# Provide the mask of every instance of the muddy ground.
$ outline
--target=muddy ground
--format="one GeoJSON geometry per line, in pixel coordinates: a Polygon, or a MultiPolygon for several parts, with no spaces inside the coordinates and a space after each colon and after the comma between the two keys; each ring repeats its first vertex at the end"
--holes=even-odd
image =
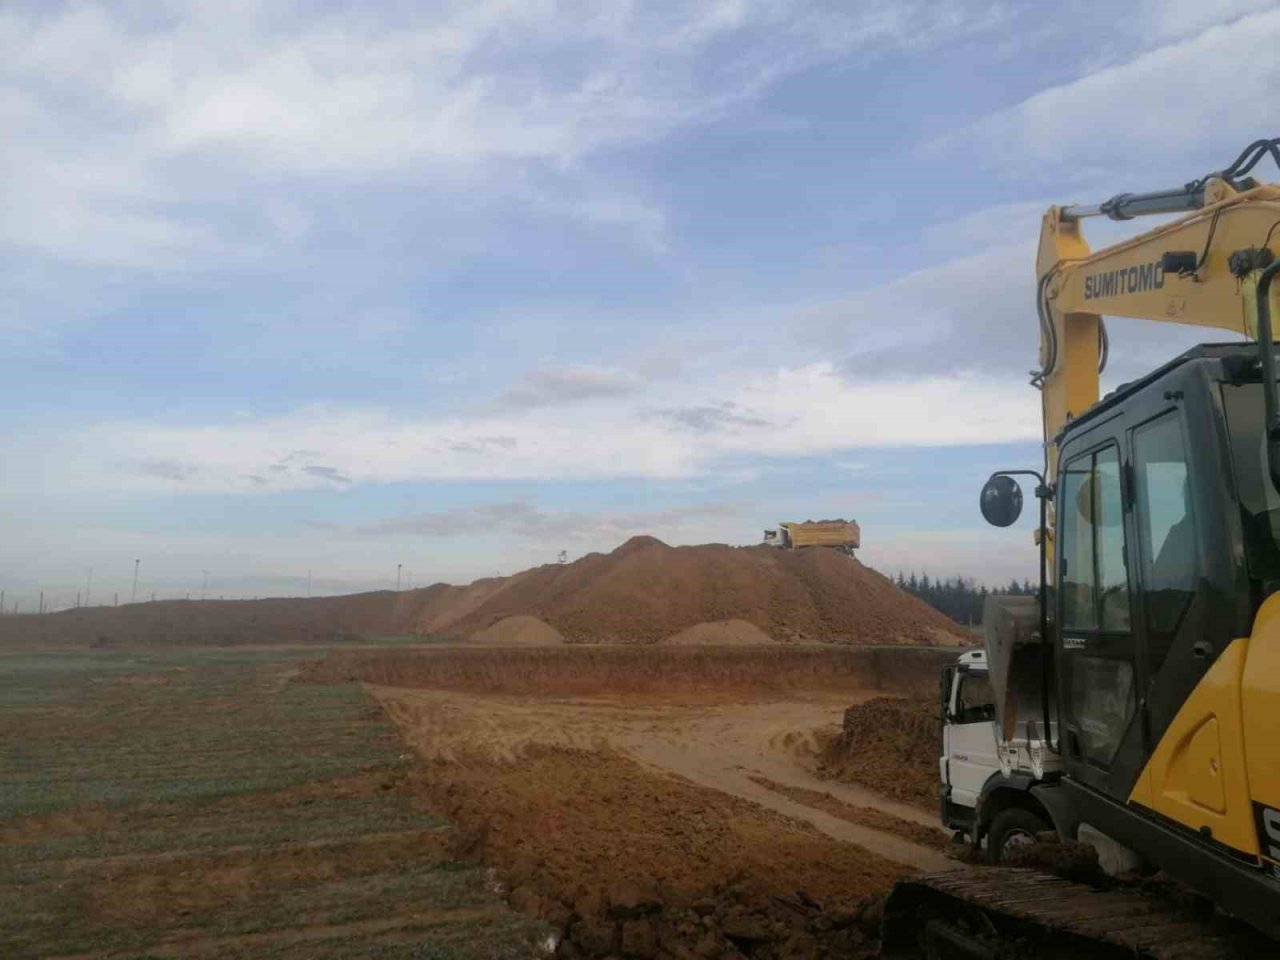
{"type": "Polygon", "coordinates": [[[0,779],[0,955],[19,957],[365,957],[805,957],[874,955],[878,897],[903,873],[952,865],[932,809],[886,796],[852,777],[836,781],[820,777],[819,753],[841,733],[846,707],[895,691],[918,693],[932,688],[945,651],[703,647],[508,649],[431,647],[375,650],[179,650],[0,656],[7,722],[0,738],[7,762],[0,779]]]}
{"type": "MultiPolygon", "coordinates": [[[[903,803],[847,777],[838,781],[820,777],[820,752],[840,736],[846,708],[897,688],[914,693],[935,686],[936,668],[948,654],[908,651],[707,648],[447,650],[344,654],[304,667],[298,681],[345,679],[362,684],[384,709],[422,764],[415,783],[430,808],[453,821],[472,839],[471,855],[493,867],[513,905],[555,926],[560,956],[709,957],[873,956],[877,898],[906,872],[954,867],[931,804],[903,803]]],[[[877,768],[866,779],[883,782],[892,772],[877,768]]],[[[878,754],[879,767],[897,761],[878,754]]]]}

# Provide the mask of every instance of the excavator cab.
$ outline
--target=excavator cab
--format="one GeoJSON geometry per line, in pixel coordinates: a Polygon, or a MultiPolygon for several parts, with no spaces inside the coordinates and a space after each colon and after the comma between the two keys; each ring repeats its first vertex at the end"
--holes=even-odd
{"type": "MultiPolygon", "coordinates": [[[[1280,492],[1272,478],[1267,393],[1258,343],[1203,344],[1111,394],[1068,423],[1055,439],[1056,482],[1037,491],[1053,502],[1052,549],[1045,593],[1045,634],[1052,644],[1050,700],[1060,718],[1055,748],[1063,774],[1036,788],[1060,835],[1103,843],[1118,863],[1163,869],[1263,929],[1280,935],[1280,741],[1273,735],[1280,718],[1280,492]]],[[[1000,508],[1019,501],[1004,474],[984,488],[983,512],[998,522],[1009,516],[1000,508]]]]}
{"type": "MultiPolygon", "coordinates": [[[[1270,482],[1263,441],[1264,406],[1256,345],[1202,345],[1119,390],[1070,423],[1059,437],[1056,495],[1056,596],[1051,600],[1058,639],[1058,700],[1063,709],[1059,748],[1071,779],[1123,803],[1138,789],[1149,802],[1156,802],[1140,781],[1165,733],[1192,693],[1233,640],[1249,636],[1259,608],[1280,574],[1271,506],[1280,506],[1280,496],[1270,482]]],[[[1190,789],[1185,803],[1221,817],[1223,780],[1190,789]]],[[[1195,819],[1195,829],[1219,827],[1223,822],[1195,819]]],[[[1219,743],[1227,718],[1217,718],[1219,743]]]]}

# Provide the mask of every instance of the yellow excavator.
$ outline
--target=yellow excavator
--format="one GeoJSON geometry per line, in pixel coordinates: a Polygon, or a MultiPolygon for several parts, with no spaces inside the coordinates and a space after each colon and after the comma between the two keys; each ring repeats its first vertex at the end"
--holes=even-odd
{"type": "Polygon", "coordinates": [[[1153,895],[1150,881],[1101,889],[1027,870],[983,867],[901,881],[887,902],[881,951],[884,957],[1213,957],[1233,955],[1222,917],[1266,940],[1265,955],[1280,956],[1280,419],[1274,335],[1275,279],[1280,270],[1280,184],[1261,184],[1249,174],[1269,157],[1280,167],[1280,138],[1254,142],[1229,167],[1172,190],[1119,195],[1099,205],[1050,207],[1043,221],[1036,268],[1040,355],[1032,383],[1040,392],[1044,430],[1044,470],[999,470],[985,484],[979,502],[987,521],[1006,527],[1020,516],[1023,494],[1014,476],[1033,476],[1040,507],[1036,536],[1042,569],[1038,608],[1022,619],[1022,630],[988,631],[985,660],[995,694],[990,713],[1002,760],[967,812],[967,835],[981,848],[1002,811],[1018,808],[1017,820],[1093,846],[1115,872],[1168,878],[1187,898],[1177,904],[1153,895]],[[1103,315],[1215,328],[1234,334],[1232,343],[1205,343],[1099,398],[1099,378],[1109,350],[1103,315]],[[1126,220],[1150,214],[1175,217],[1146,233],[1093,252],[1082,235],[1082,222],[1095,216],[1126,220]]]}

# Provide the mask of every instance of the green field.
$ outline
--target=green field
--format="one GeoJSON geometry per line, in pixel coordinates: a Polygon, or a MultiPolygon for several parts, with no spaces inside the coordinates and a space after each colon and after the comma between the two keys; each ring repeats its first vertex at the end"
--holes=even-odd
{"type": "Polygon", "coordinates": [[[414,766],[380,712],[355,684],[292,683],[297,662],[315,652],[189,649],[139,653],[80,651],[0,656],[0,956],[469,958],[527,957],[544,930],[512,912],[488,889],[481,867],[459,863],[453,855],[455,830],[417,807],[408,775],[414,766]]]}

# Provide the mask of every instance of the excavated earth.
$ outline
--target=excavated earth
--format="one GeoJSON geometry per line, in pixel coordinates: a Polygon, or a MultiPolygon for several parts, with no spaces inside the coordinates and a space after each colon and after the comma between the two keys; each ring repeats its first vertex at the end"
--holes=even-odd
{"type": "Polygon", "coordinates": [[[937,703],[931,698],[877,697],[865,702],[852,705],[845,711],[840,734],[826,739],[820,752],[819,774],[825,778],[862,784],[889,797],[924,806],[934,806],[937,797],[940,724],[937,703]]]}
{"type": "Polygon", "coordinates": [[[174,600],[0,618],[0,646],[51,646],[242,645],[262,643],[327,643],[414,635],[465,643],[539,645],[599,643],[715,642],[745,644],[770,641],[857,644],[959,645],[971,640],[959,626],[851,557],[828,549],[784,551],[768,547],[734,547],[716,544],[673,548],[651,537],[635,537],[608,554],[590,554],[572,563],[539,566],[508,577],[480,580],[465,586],[438,584],[424,589],[317,598],[214,601],[174,600]]]}
{"type": "Polygon", "coordinates": [[[379,702],[422,764],[408,775],[413,791],[429,809],[461,825],[465,839],[454,855],[487,864],[513,906],[550,922],[557,932],[555,954],[562,957],[799,958],[874,956],[880,897],[903,874],[956,867],[933,811],[853,783],[819,778],[819,753],[841,735],[845,707],[891,692],[919,696],[936,685],[937,668],[955,655],[945,650],[757,645],[738,646],[596,646],[453,648],[345,653],[314,662],[301,671],[295,682],[358,681],[379,702]]]}

